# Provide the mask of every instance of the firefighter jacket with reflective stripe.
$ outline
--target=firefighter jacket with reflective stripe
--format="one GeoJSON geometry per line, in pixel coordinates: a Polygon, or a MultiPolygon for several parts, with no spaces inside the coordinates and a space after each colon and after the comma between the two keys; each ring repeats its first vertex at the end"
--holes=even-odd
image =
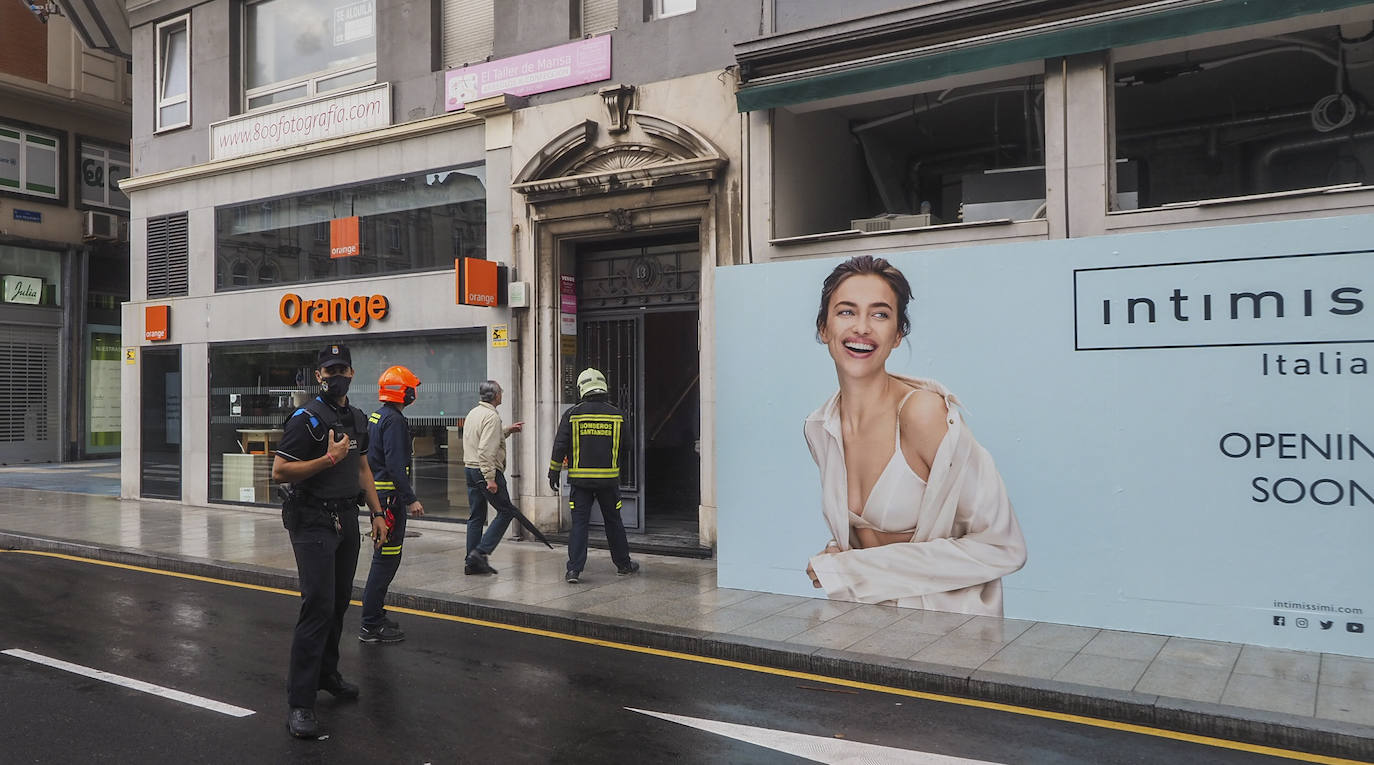
{"type": "Polygon", "coordinates": [[[411,459],[411,439],[408,421],[395,404],[387,403],[368,417],[368,427],[370,446],[367,457],[378,493],[395,492],[402,508],[416,501],[410,477],[411,459]]]}
{"type": "Polygon", "coordinates": [[[625,417],[621,410],[605,400],[604,396],[590,396],[565,412],[561,420],[554,442],[549,469],[551,476],[560,472],[566,457],[570,482],[619,480],[620,474],[619,456],[621,451],[625,417]]]}

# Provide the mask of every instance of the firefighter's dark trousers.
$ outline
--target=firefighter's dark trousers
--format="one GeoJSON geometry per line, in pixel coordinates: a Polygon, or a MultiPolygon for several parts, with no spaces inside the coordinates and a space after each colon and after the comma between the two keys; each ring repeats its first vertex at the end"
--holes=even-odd
{"type": "Polygon", "coordinates": [[[389,587],[395,576],[400,565],[407,518],[406,507],[400,504],[395,492],[378,492],[381,505],[388,513],[389,531],[387,541],[380,546],[375,546],[364,591],[361,624],[364,628],[373,629],[381,627],[385,616],[384,603],[389,587]]]}
{"type": "Polygon", "coordinates": [[[570,497],[572,528],[569,537],[567,571],[580,573],[586,564],[590,520],[593,501],[599,504],[605,525],[605,531],[612,558],[618,569],[628,567],[631,560],[624,526],[620,514],[621,500],[618,480],[592,481],[571,479],[570,497]]]}

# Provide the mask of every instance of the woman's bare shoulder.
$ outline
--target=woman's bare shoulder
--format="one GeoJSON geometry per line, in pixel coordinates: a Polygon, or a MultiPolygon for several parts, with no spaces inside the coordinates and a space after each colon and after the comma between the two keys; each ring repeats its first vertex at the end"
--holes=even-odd
{"type": "Polygon", "coordinates": [[[915,389],[915,393],[907,399],[900,412],[900,422],[903,441],[916,447],[923,455],[932,458],[935,452],[948,429],[948,409],[944,397],[929,390],[915,389]]]}

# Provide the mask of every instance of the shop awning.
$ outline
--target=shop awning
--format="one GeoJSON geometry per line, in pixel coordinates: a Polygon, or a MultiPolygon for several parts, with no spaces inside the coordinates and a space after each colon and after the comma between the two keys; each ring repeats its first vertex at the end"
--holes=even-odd
{"type": "Polygon", "coordinates": [[[1163,0],[1100,11],[999,31],[985,31],[977,35],[922,46],[914,34],[915,47],[852,60],[817,64],[813,49],[827,43],[833,48],[836,39],[812,39],[811,43],[779,39],[774,47],[765,40],[736,46],[744,81],[736,94],[738,111],[746,112],[868,92],[1019,63],[1121,47],[1368,5],[1367,0],[1163,0]],[[768,74],[750,78],[750,71],[766,59],[768,74]],[[798,63],[794,70],[787,71],[788,57],[798,63]]]}

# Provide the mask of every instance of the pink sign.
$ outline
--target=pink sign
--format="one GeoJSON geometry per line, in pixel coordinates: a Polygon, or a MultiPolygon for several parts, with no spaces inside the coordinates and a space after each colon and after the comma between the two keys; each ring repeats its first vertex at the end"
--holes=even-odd
{"type": "Polygon", "coordinates": [[[562,275],[560,285],[560,310],[564,313],[575,314],[577,311],[577,303],[575,281],[573,276],[567,275],[562,275]]]}
{"type": "Polygon", "coordinates": [[[528,95],[609,79],[611,75],[611,35],[603,35],[530,53],[446,71],[445,92],[446,112],[461,109],[465,103],[499,94],[528,95]]]}

